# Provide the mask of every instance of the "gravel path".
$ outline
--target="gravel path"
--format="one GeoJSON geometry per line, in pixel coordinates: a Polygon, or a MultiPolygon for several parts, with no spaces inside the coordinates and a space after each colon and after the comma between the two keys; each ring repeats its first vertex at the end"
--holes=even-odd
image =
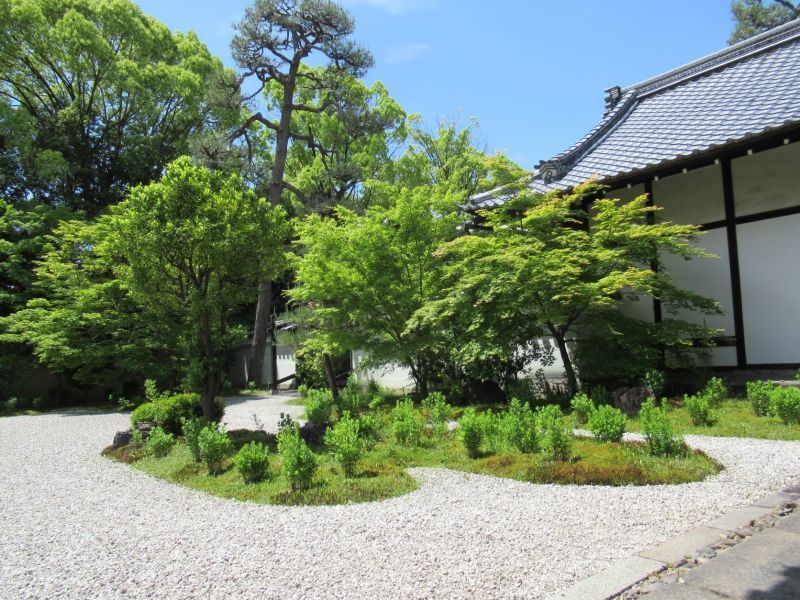
{"type": "MultiPolygon", "coordinates": [[[[544,597],[629,555],[800,479],[800,443],[693,437],[688,442],[721,460],[728,469],[704,482],[686,485],[618,488],[538,485],[435,469],[411,470],[424,483],[417,492],[383,502],[337,507],[269,507],[224,500],[162,482],[98,456],[115,431],[127,425],[125,414],[76,413],[0,419],[0,598],[237,597],[286,598],[544,597]]],[[[229,428],[252,426],[254,412],[273,430],[280,411],[300,415],[302,408],[282,406],[279,398],[236,399],[226,415],[229,428]]]]}

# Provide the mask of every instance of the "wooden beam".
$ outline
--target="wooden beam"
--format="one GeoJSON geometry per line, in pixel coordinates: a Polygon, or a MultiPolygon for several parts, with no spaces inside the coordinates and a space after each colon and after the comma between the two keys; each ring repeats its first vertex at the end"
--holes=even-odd
{"type": "Polygon", "coordinates": [[[731,162],[730,157],[721,160],[721,167],[727,238],[728,246],[733,318],[736,343],[737,366],[744,369],[747,365],[741,285],[735,207],[735,201],[731,162]]]}

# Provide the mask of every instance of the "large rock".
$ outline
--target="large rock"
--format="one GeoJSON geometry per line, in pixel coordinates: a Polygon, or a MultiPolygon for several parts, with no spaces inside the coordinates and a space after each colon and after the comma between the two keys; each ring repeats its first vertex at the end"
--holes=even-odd
{"type": "Polygon", "coordinates": [[[651,389],[646,387],[633,387],[629,388],[619,388],[613,392],[614,406],[629,416],[634,416],[638,414],[641,408],[642,403],[650,399],[654,399],[655,397],[651,389]]]}
{"type": "Polygon", "coordinates": [[[305,422],[300,428],[299,432],[302,439],[309,445],[317,445],[322,443],[324,438],[325,433],[330,424],[326,422],[320,423],[305,422]]]}
{"type": "Polygon", "coordinates": [[[113,440],[112,447],[116,449],[127,445],[131,442],[133,438],[133,434],[129,429],[124,431],[118,431],[115,435],[113,440]]]}

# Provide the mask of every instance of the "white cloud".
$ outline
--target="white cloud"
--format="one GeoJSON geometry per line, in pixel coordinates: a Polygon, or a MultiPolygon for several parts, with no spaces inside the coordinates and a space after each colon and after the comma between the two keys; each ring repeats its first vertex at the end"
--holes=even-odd
{"type": "Polygon", "coordinates": [[[342,0],[342,4],[346,6],[355,6],[362,5],[382,9],[392,15],[403,15],[421,9],[432,8],[436,6],[439,0],[342,0]]]}
{"type": "Polygon", "coordinates": [[[386,61],[391,64],[397,64],[410,62],[420,59],[432,50],[432,45],[427,43],[412,43],[406,44],[392,48],[387,54],[386,61]]]}

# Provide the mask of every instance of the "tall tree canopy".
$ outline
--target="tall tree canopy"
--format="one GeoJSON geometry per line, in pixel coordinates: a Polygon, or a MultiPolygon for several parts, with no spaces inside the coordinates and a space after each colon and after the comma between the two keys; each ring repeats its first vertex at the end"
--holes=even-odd
{"type": "Polygon", "coordinates": [[[736,43],[795,19],[800,18],[800,3],[790,0],[733,0],[731,9],[735,23],[735,27],[729,39],[730,44],[736,43]]]}
{"type": "Polygon", "coordinates": [[[95,214],[104,207],[121,200],[127,187],[157,179],[166,163],[187,152],[187,138],[204,125],[207,115],[203,88],[222,66],[193,33],[172,33],[165,25],[146,15],[130,0],[0,0],[0,166],[7,199],[34,198],[38,201],[95,214]]]}
{"type": "MultiPolygon", "coordinates": [[[[233,134],[232,138],[245,138],[248,147],[252,147],[251,137],[258,124],[272,133],[273,146],[268,198],[272,206],[280,204],[284,190],[293,188],[284,178],[290,143],[297,142],[318,148],[319,142],[311,132],[292,129],[293,114],[300,112],[321,113],[336,101],[337,81],[348,75],[356,77],[363,75],[373,62],[371,55],[351,39],[355,24],[349,13],[330,0],[256,0],[236,27],[237,32],[231,44],[234,58],[242,73],[234,85],[236,98],[252,100],[265,91],[269,92],[266,110],[255,110],[233,134]],[[321,100],[314,105],[307,105],[297,94],[302,90],[307,94],[316,92],[321,100]],[[256,91],[248,94],[241,87],[252,80],[256,83],[256,91]],[[316,69],[307,68],[310,61],[322,61],[323,67],[316,69]],[[279,102],[270,104],[269,97],[279,98],[279,102]]],[[[271,281],[261,281],[259,287],[249,372],[262,384],[266,354],[272,298],[271,281]]]]}

